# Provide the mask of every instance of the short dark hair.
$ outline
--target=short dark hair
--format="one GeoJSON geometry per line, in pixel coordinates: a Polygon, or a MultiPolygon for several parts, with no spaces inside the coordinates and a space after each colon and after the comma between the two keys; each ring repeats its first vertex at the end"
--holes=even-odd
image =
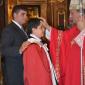
{"type": "Polygon", "coordinates": [[[25,5],[15,5],[13,8],[12,13],[12,17],[14,13],[17,13],[21,10],[27,11],[27,9],[25,5]]]}
{"type": "Polygon", "coordinates": [[[27,34],[30,35],[28,34],[32,33],[32,28],[38,29],[36,28],[40,25],[40,21],[43,21],[41,19],[37,18],[32,18],[28,21],[27,26],[27,34]]]}

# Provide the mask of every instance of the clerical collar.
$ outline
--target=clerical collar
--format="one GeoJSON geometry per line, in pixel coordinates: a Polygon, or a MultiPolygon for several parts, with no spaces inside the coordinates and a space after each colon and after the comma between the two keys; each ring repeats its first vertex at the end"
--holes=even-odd
{"type": "Polygon", "coordinates": [[[35,35],[34,34],[30,34],[30,36],[34,38],[38,41],[41,42],[41,39],[35,35]]]}
{"type": "Polygon", "coordinates": [[[14,20],[11,21],[14,22],[21,30],[22,28],[22,27],[19,23],[14,20]]]}

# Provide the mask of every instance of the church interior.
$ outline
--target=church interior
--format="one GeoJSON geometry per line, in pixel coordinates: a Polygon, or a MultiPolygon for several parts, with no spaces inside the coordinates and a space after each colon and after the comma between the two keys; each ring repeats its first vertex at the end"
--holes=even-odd
{"type": "MultiPolygon", "coordinates": [[[[58,27],[60,30],[64,30],[67,29],[69,20],[69,6],[70,0],[0,0],[0,38],[1,36],[2,31],[7,24],[11,22],[12,18],[11,14],[13,6],[17,4],[21,4],[25,6],[28,10],[28,14],[30,15],[29,18],[36,17],[44,17],[47,21],[49,24],[50,25],[54,27],[58,27]]],[[[2,63],[3,65],[2,60],[2,59],[0,56],[0,85],[3,85],[3,78],[2,63]]]]}

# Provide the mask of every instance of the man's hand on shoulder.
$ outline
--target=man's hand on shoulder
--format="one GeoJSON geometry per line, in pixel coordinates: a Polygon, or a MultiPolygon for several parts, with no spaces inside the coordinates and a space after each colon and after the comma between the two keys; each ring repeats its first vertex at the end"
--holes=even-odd
{"type": "Polygon", "coordinates": [[[28,47],[28,45],[32,44],[31,43],[27,41],[26,41],[24,42],[23,42],[19,50],[19,53],[22,54],[24,50],[28,47]]]}

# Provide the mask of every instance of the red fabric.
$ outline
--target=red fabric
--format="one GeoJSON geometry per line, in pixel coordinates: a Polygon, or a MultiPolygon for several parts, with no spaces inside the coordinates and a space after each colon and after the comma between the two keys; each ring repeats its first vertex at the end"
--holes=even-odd
{"type": "MultiPolygon", "coordinates": [[[[61,72],[60,70],[61,75],[60,73],[59,85],[80,85],[79,80],[80,77],[78,73],[79,73],[79,70],[78,70],[78,72],[76,67],[78,67],[78,69],[79,69],[80,61],[79,63],[79,59],[80,53],[79,55],[80,50],[77,45],[77,48],[76,45],[73,45],[72,47],[71,43],[74,38],[79,34],[79,31],[75,25],[73,28],[67,31],[64,31],[62,34],[62,41],[60,47],[60,52],[59,57],[60,61],[59,59],[60,67],[61,72]],[[74,77],[78,77],[78,79],[76,78],[74,77]],[[78,60],[77,58],[78,56],[78,60]],[[73,68],[72,66],[73,64],[73,68]],[[76,80],[78,81],[75,81],[76,80]]],[[[54,28],[52,28],[51,35],[50,45],[50,49],[52,60],[55,68],[56,70],[56,61],[57,57],[56,59],[57,52],[56,50],[58,46],[57,45],[58,41],[57,36],[58,38],[58,30],[57,30],[54,28]]]]}
{"type": "Polygon", "coordinates": [[[80,69],[80,54],[81,56],[80,51],[81,53],[80,48],[75,42],[70,48],[69,51],[69,55],[66,57],[68,57],[67,60],[66,66],[67,64],[66,70],[65,81],[65,85],[81,85],[80,82],[80,72],[81,74],[80,69]]]}
{"type": "Polygon", "coordinates": [[[28,47],[25,51],[23,55],[23,59],[24,69],[24,85],[52,85],[51,75],[50,70],[49,64],[44,50],[43,49],[43,48],[36,44],[32,44],[28,46],[28,47]]]}

